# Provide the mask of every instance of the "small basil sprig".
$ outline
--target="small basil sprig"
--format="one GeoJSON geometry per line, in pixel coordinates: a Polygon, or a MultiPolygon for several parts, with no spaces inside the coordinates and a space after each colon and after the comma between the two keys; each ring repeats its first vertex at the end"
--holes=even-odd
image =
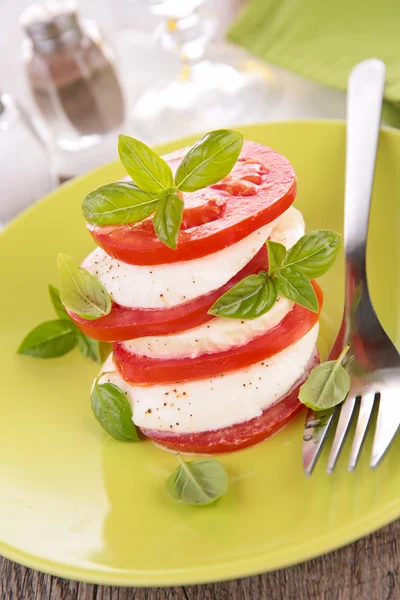
{"type": "Polygon", "coordinates": [[[77,345],[82,355],[97,363],[102,362],[102,346],[99,342],[88,337],[79,330],[70,318],[61,301],[59,292],[57,288],[50,284],[48,287],[50,298],[59,320],[53,320],[42,323],[30,331],[25,337],[18,348],[17,353],[27,355],[38,358],[53,358],[61,356],[72,350],[77,345]]]}
{"type": "Polygon", "coordinates": [[[154,228],[158,238],[164,243],[172,249],[176,248],[180,228],[182,220],[184,204],[183,200],[176,192],[170,191],[161,196],[161,197],[153,219],[154,228]]]}
{"type": "Polygon", "coordinates": [[[92,409],[95,417],[105,431],[113,438],[120,441],[131,441],[135,442],[140,441],[134,424],[132,420],[132,408],[124,393],[117,385],[109,383],[95,385],[92,391],[91,400],[92,409]]]}
{"type": "Polygon", "coordinates": [[[30,331],[21,343],[17,351],[18,353],[40,358],[50,358],[62,356],[71,350],[76,344],[76,330],[74,324],[70,321],[63,319],[46,321],[40,324],[30,331]]]}
{"type": "Polygon", "coordinates": [[[299,400],[309,408],[315,411],[322,411],[332,408],[345,400],[350,388],[350,377],[342,364],[343,359],[350,347],[346,345],[337,359],[337,360],[328,361],[316,366],[312,369],[306,382],[301,386],[299,394],[299,400]]]}
{"type": "Polygon", "coordinates": [[[171,475],[166,482],[166,487],[169,494],[178,502],[191,505],[204,505],[211,504],[228,492],[228,477],[225,469],[222,464],[213,459],[201,459],[189,462],[185,462],[179,453],[177,457],[180,465],[171,475]]]}
{"type": "Polygon", "coordinates": [[[250,275],[234,286],[214,303],[208,312],[213,315],[228,318],[252,319],[260,316],[269,310],[274,305],[277,298],[277,290],[273,279],[261,270],[258,274],[250,275]]]}
{"type": "Polygon", "coordinates": [[[119,182],[103,186],[92,192],[83,200],[82,206],[83,214],[89,223],[96,226],[114,225],[139,222],[154,214],[153,222],[156,235],[166,245],[173,249],[176,247],[182,220],[184,202],[179,192],[192,192],[216,183],[229,174],[238,159],[243,143],[243,135],[237,131],[225,130],[215,130],[200,138],[184,157],[178,168],[174,177],[171,169],[167,163],[144,143],[134,138],[123,135],[119,136],[118,149],[121,162],[134,182],[119,182]]]}
{"type": "Polygon", "coordinates": [[[104,287],[97,279],[84,269],[76,266],[72,258],[64,254],[59,254],[57,258],[57,264],[59,273],[60,295],[63,305],[74,313],[88,320],[93,320],[109,314],[111,310],[111,299],[104,287]]]}
{"type": "Polygon", "coordinates": [[[90,223],[97,226],[121,224],[140,221],[146,218],[153,213],[158,204],[158,199],[153,195],[139,188],[132,182],[116,182],[101,187],[95,190],[85,197],[82,206],[82,210],[86,220],[90,223]]]}
{"type": "Polygon", "coordinates": [[[213,304],[207,313],[225,318],[254,319],[261,316],[270,310],[277,300],[278,292],[289,299],[313,312],[318,312],[318,299],[309,278],[323,276],[332,265],[340,249],[340,236],[335,232],[328,230],[318,230],[305,234],[288,252],[284,245],[270,240],[266,241],[269,263],[268,273],[261,271],[257,274],[246,277],[230,289],[213,304]]]}

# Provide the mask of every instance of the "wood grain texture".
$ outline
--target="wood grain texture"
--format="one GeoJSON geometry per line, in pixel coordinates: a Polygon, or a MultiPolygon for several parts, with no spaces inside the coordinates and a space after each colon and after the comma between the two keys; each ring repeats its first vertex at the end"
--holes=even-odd
{"type": "Polygon", "coordinates": [[[400,520],[371,535],[349,546],[303,564],[264,575],[209,585],[154,589],[144,588],[120,588],[83,584],[49,576],[20,566],[0,557],[0,600],[396,600],[400,599],[400,520]]]}

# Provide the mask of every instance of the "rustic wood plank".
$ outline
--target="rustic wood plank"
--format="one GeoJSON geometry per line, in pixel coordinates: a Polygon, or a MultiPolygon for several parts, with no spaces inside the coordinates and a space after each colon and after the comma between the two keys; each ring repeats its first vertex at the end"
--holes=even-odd
{"type": "Polygon", "coordinates": [[[397,522],[345,548],[300,565],[256,577],[247,578],[216,584],[170,588],[121,588],[89,585],[53,577],[27,569],[0,557],[0,600],[400,600],[400,519],[397,522]]]}

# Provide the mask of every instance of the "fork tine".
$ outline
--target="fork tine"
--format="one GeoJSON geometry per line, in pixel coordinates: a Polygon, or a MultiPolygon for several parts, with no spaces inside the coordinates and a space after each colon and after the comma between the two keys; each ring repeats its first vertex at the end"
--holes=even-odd
{"type": "Polygon", "coordinates": [[[378,464],[388,448],[394,437],[400,424],[400,405],[398,395],[394,389],[381,393],[376,427],[370,464],[370,468],[375,468],[378,464]]]}
{"type": "Polygon", "coordinates": [[[326,435],[332,422],[335,411],[332,409],[322,412],[317,413],[310,409],[309,409],[306,417],[303,441],[303,467],[306,475],[310,476],[323,446],[326,435]]]}
{"type": "Polygon", "coordinates": [[[360,451],[367,429],[367,428],[374,404],[375,395],[373,392],[362,397],[361,399],[359,412],[356,429],[353,441],[349,463],[348,468],[349,471],[353,471],[356,465],[360,451]]]}
{"type": "Polygon", "coordinates": [[[328,460],[327,473],[332,473],[338,456],[344,441],[352,416],[355,404],[356,396],[352,395],[347,397],[346,401],[342,405],[336,430],[335,435],[328,460]]]}

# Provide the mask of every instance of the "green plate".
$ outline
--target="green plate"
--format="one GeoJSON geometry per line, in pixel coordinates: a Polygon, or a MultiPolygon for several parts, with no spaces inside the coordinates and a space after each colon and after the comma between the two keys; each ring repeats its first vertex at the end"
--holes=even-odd
{"type": "MultiPolygon", "coordinates": [[[[16,355],[15,350],[27,331],[42,320],[54,318],[47,292],[47,283],[56,283],[56,254],[64,251],[80,261],[93,246],[80,212],[81,200],[91,189],[124,175],[121,165],[108,165],[56,190],[13,222],[0,236],[1,311],[0,316],[0,358],[2,370],[0,409],[1,426],[0,445],[0,553],[27,566],[67,578],[114,585],[154,586],[199,583],[255,574],[306,560],[352,541],[400,516],[400,442],[396,442],[375,473],[367,467],[371,439],[355,473],[348,473],[343,455],[333,476],[323,471],[324,456],[311,479],[303,475],[301,453],[304,413],[274,437],[258,446],[220,457],[230,476],[229,494],[211,507],[197,508],[178,505],[167,494],[163,483],[178,464],[174,455],[159,450],[150,442],[135,444],[117,442],[104,435],[90,412],[89,389],[98,368],[74,351],[60,359],[42,360],[16,355]]],[[[326,227],[341,231],[343,215],[345,125],[338,122],[289,122],[243,127],[245,137],[268,145],[289,157],[299,177],[297,207],[303,211],[308,229],[326,227]]],[[[370,234],[368,264],[373,299],[378,313],[395,343],[400,344],[400,133],[384,130],[381,135],[370,234]]],[[[325,292],[325,304],[321,322],[321,350],[325,353],[337,330],[342,310],[343,274],[342,259],[321,282],[325,292]]],[[[163,150],[178,148],[187,140],[166,145],[163,150]]]]}

